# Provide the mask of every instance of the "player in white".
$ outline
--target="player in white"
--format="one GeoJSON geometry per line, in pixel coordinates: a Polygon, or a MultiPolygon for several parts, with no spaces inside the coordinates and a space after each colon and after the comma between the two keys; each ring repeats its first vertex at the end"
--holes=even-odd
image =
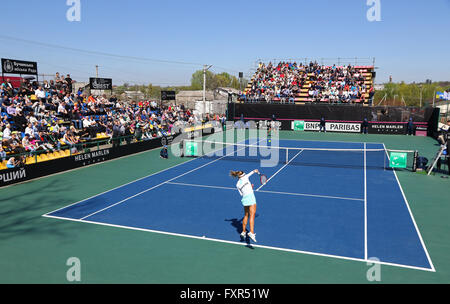
{"type": "Polygon", "coordinates": [[[249,179],[254,173],[260,174],[258,170],[255,170],[250,173],[246,174],[242,171],[231,171],[230,175],[236,178],[240,178],[236,185],[238,190],[242,197],[241,201],[244,207],[245,215],[243,221],[243,229],[241,235],[241,239],[245,240],[247,233],[246,229],[249,218],[250,220],[250,231],[248,234],[249,238],[254,242],[256,242],[256,235],[254,229],[255,218],[257,206],[252,184],[249,179]]]}

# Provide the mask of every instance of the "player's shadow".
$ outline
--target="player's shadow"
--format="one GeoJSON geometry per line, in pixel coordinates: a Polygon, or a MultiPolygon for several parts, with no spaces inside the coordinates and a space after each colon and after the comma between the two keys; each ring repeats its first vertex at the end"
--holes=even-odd
{"type": "MultiPolygon", "coordinates": [[[[236,230],[236,232],[240,235],[242,232],[242,224],[243,218],[242,218],[239,220],[235,218],[236,219],[225,219],[226,222],[230,222],[231,226],[233,226],[236,230]]],[[[241,238],[241,242],[245,242],[247,244],[246,247],[250,249],[254,249],[255,248],[251,245],[250,238],[247,236],[245,240],[242,240],[241,238]]],[[[260,215],[256,214],[255,217],[256,218],[260,215]]]]}

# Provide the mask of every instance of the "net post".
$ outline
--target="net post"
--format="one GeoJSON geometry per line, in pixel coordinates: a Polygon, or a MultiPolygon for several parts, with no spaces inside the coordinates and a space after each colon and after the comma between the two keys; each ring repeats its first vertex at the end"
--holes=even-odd
{"type": "Polygon", "coordinates": [[[417,172],[417,163],[419,155],[418,150],[415,150],[414,153],[413,163],[412,172],[417,172]]]}
{"type": "Polygon", "coordinates": [[[185,143],[186,139],[181,139],[180,144],[180,157],[183,158],[185,157],[185,143]]]}

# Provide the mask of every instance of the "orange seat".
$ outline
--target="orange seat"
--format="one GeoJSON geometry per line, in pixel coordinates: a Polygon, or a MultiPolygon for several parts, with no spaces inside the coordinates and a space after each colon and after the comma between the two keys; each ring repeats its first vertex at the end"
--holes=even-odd
{"type": "Polygon", "coordinates": [[[27,157],[26,159],[26,163],[27,165],[36,163],[36,158],[34,157],[27,157]]]}

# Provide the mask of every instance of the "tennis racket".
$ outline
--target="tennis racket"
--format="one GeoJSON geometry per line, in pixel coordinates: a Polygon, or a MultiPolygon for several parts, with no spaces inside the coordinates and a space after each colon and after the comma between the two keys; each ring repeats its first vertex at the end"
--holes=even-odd
{"type": "Polygon", "coordinates": [[[260,173],[260,181],[262,185],[265,185],[268,181],[268,179],[266,175],[260,173]]]}

